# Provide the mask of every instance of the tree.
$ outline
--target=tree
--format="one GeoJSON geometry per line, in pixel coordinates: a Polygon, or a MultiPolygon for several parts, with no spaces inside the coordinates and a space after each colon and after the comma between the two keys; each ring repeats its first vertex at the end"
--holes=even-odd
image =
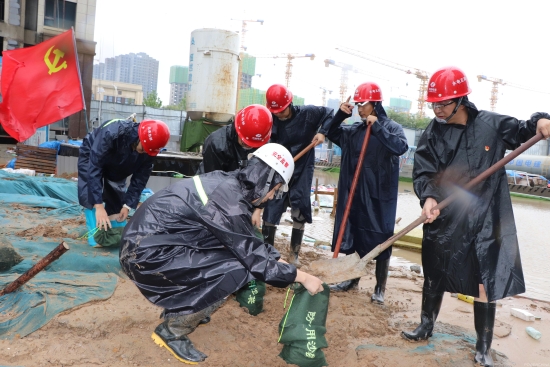
{"type": "Polygon", "coordinates": [[[146,106],[155,108],[159,108],[162,106],[162,102],[160,98],[158,97],[157,92],[156,90],[152,90],[147,96],[142,103],[146,106]]]}
{"type": "Polygon", "coordinates": [[[172,110],[185,111],[186,111],[186,99],[184,96],[177,105],[171,105],[163,106],[164,109],[172,110]]]}
{"type": "Polygon", "coordinates": [[[400,113],[391,109],[386,110],[388,117],[400,124],[404,127],[415,129],[425,129],[432,119],[429,118],[420,118],[416,115],[410,115],[406,113],[400,113]]]}

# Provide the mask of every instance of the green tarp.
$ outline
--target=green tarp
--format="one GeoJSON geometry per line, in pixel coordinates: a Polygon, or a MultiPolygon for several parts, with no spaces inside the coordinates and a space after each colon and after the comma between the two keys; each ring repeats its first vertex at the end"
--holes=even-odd
{"type": "Polygon", "coordinates": [[[203,120],[191,121],[186,121],[183,129],[180,146],[180,150],[183,152],[200,152],[200,146],[204,144],[204,141],[208,135],[222,127],[224,125],[217,123],[211,123],[204,119],[203,120]]]}
{"type": "Polygon", "coordinates": [[[0,290],[29,269],[58,245],[62,239],[71,247],[68,251],[16,291],[0,297],[0,339],[11,339],[16,336],[23,337],[40,328],[60,312],[91,301],[109,298],[114,292],[120,270],[117,247],[96,249],[90,247],[85,239],[76,238],[87,232],[81,208],[77,203],[77,186],[75,181],[45,177],[32,177],[0,171],[0,223],[2,240],[10,243],[17,252],[23,257],[23,261],[7,270],[0,272],[0,290]]]}

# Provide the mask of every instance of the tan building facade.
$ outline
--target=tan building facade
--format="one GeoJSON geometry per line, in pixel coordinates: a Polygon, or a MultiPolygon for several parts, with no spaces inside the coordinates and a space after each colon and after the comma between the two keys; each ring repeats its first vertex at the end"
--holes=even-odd
{"type": "Polygon", "coordinates": [[[134,105],[143,105],[143,89],[142,85],[119,82],[106,80],[94,79],[92,81],[92,100],[102,101],[114,103],[134,105]]]}

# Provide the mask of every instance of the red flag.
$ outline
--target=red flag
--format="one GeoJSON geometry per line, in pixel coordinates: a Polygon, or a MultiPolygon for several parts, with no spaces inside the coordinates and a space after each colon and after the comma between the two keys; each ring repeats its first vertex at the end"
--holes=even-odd
{"type": "Polygon", "coordinates": [[[27,140],[40,127],[53,123],[79,111],[84,108],[84,103],[74,37],[72,29],[34,46],[30,47],[3,52],[3,61],[1,77],[1,89],[3,101],[0,105],[0,122],[7,133],[19,141],[27,140]]]}

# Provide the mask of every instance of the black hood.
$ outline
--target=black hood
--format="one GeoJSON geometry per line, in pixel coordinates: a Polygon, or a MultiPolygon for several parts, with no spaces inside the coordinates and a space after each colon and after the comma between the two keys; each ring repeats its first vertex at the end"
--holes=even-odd
{"type": "Polygon", "coordinates": [[[385,110],[382,105],[382,102],[373,102],[374,106],[374,109],[378,118],[382,120],[388,119],[388,117],[385,110]]]}
{"type": "MultiPolygon", "coordinates": [[[[259,158],[254,156],[248,161],[248,165],[237,172],[236,178],[240,182],[243,193],[243,195],[247,201],[252,202],[262,197],[266,194],[263,191],[266,185],[270,172],[272,168],[259,158]]],[[[268,191],[272,190],[278,183],[286,184],[283,178],[279,173],[275,172],[268,191]]]]}

